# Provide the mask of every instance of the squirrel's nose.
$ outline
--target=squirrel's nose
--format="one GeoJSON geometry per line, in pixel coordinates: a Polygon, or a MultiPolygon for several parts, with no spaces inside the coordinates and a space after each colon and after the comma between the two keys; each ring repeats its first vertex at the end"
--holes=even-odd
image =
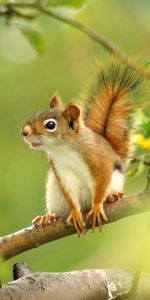
{"type": "Polygon", "coordinates": [[[31,127],[28,125],[27,125],[23,127],[22,130],[22,135],[26,137],[27,136],[31,134],[31,127]]]}

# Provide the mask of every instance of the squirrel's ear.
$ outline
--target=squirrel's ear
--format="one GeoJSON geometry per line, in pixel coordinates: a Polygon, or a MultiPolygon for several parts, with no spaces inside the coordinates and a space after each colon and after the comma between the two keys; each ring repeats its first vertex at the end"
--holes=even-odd
{"type": "Polygon", "coordinates": [[[72,104],[68,104],[63,113],[64,116],[69,118],[74,121],[75,121],[79,118],[80,114],[80,109],[76,104],[70,103],[72,104]]]}
{"type": "Polygon", "coordinates": [[[61,98],[59,94],[57,93],[59,92],[55,92],[50,101],[50,108],[61,108],[62,107],[61,98]]]}

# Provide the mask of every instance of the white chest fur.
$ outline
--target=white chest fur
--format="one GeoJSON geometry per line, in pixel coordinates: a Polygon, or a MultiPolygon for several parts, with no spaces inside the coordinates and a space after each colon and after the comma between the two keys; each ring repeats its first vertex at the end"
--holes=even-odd
{"type": "Polygon", "coordinates": [[[63,185],[67,192],[69,192],[70,196],[72,197],[73,201],[80,204],[82,208],[90,208],[92,194],[94,187],[94,182],[92,178],[92,176],[88,167],[78,154],[67,146],[58,146],[51,152],[49,152],[50,157],[53,161],[54,165],[63,185]]]}
{"type": "MultiPolygon", "coordinates": [[[[88,167],[78,154],[67,146],[56,146],[53,150],[48,152],[49,155],[52,160],[58,175],[65,189],[70,195],[75,203],[80,206],[84,210],[88,210],[91,206],[92,200],[92,196],[94,189],[94,182],[92,176],[88,167]]],[[[50,213],[56,213],[56,215],[67,215],[70,210],[70,206],[67,200],[64,196],[62,191],[58,184],[57,180],[54,173],[52,169],[51,169],[48,176],[47,185],[46,197],[47,209],[50,213]]],[[[117,170],[115,170],[112,175],[111,180],[107,189],[104,201],[108,195],[112,194],[116,192],[123,192],[124,180],[124,175],[117,170]]]]}

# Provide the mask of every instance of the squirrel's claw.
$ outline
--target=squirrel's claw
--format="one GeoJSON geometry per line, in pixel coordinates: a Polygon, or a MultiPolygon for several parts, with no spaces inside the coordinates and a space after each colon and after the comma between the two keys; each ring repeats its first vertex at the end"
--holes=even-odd
{"type": "Polygon", "coordinates": [[[104,211],[103,207],[103,203],[99,203],[101,204],[93,204],[93,206],[89,212],[88,213],[86,219],[92,218],[92,228],[93,232],[97,224],[99,226],[100,232],[102,227],[101,219],[101,215],[102,217],[106,223],[107,221],[107,217],[104,211]]]}
{"type": "Polygon", "coordinates": [[[44,226],[49,224],[53,221],[57,221],[55,220],[59,217],[57,217],[53,214],[54,215],[46,214],[48,215],[38,216],[32,220],[32,225],[41,226],[39,225],[44,226]]]}
{"type": "Polygon", "coordinates": [[[79,237],[80,237],[81,233],[84,232],[85,234],[85,227],[86,225],[83,220],[82,217],[81,213],[78,210],[74,209],[74,210],[72,209],[66,221],[66,222],[68,226],[72,226],[72,224],[73,224],[79,237]]]}
{"type": "Polygon", "coordinates": [[[125,194],[120,192],[116,192],[112,194],[107,197],[106,201],[110,203],[112,203],[119,200],[119,199],[123,198],[124,195],[125,194]]]}

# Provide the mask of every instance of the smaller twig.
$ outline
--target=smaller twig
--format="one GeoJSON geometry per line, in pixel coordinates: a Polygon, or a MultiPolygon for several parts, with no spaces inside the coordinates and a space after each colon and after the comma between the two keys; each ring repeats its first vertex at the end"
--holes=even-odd
{"type": "Polygon", "coordinates": [[[10,6],[14,8],[31,8],[36,9],[37,7],[37,1],[33,1],[32,3],[26,2],[19,2],[17,3],[13,2],[5,4],[6,7],[10,7],[10,6]]]}
{"type": "Polygon", "coordinates": [[[13,16],[19,17],[23,19],[32,20],[36,19],[39,15],[39,14],[30,15],[28,14],[24,14],[15,10],[12,10],[11,13],[12,17],[13,16]]]}
{"type": "Polygon", "coordinates": [[[33,15],[29,14],[25,14],[11,7],[13,6],[9,5],[7,6],[0,6],[0,16],[4,16],[4,15],[10,18],[11,17],[18,17],[29,20],[32,20],[38,17],[40,15],[38,14],[33,14],[35,15],[31,14],[33,15]]]}
{"type": "Polygon", "coordinates": [[[37,4],[36,4],[39,11],[40,11],[44,14],[52,17],[75,28],[80,30],[82,32],[88,36],[97,43],[102,45],[106,50],[112,53],[118,57],[123,62],[143,77],[149,80],[150,80],[150,71],[143,68],[135,63],[131,59],[126,56],[124,52],[119,49],[116,44],[115,44],[109,40],[104,36],[99,34],[91,28],[79,21],[71,18],[67,16],[61,14],[55,10],[46,8],[42,5],[40,0],[37,0],[37,4]]]}
{"type": "Polygon", "coordinates": [[[40,0],[38,0],[31,3],[24,3],[26,2],[20,3],[10,3],[0,6],[1,14],[0,12],[1,15],[5,15],[7,16],[9,12],[13,11],[13,16],[19,16],[23,18],[30,19],[36,18],[38,16],[26,15],[20,13],[13,8],[27,8],[34,9],[44,14],[56,19],[73,27],[79,30],[89,37],[94,41],[99,44],[103,46],[106,50],[115,55],[124,63],[128,65],[131,68],[138,73],[143,77],[149,80],[150,80],[150,71],[138,65],[132,60],[127,56],[126,56],[124,52],[119,49],[116,44],[111,41],[104,36],[99,34],[91,28],[79,21],[71,18],[60,13],[53,9],[48,9],[43,6],[40,0]]]}

